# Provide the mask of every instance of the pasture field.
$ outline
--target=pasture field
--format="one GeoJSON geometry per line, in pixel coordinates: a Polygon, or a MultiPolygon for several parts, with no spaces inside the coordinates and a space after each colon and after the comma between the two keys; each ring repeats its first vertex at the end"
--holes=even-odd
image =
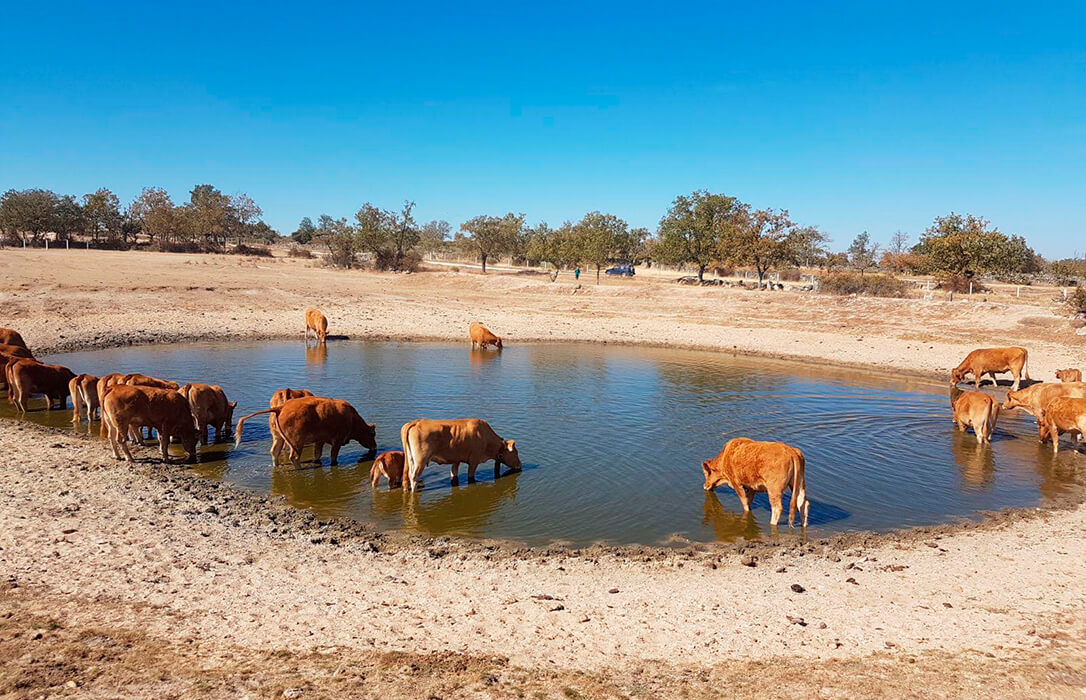
{"type": "MultiPolygon", "coordinates": [[[[117,462],[96,439],[25,422],[3,421],[0,435],[0,695],[108,697],[685,697],[756,696],[1081,697],[1086,685],[1086,520],[1081,485],[1047,508],[1011,511],[983,521],[874,535],[854,533],[807,540],[786,531],[775,541],[659,547],[529,548],[500,543],[382,532],[294,509],[283,500],[217,483],[181,465],[117,462]]],[[[510,346],[535,341],[588,341],[706,349],[784,357],[904,378],[943,379],[971,348],[995,345],[1026,345],[1033,378],[1052,381],[1055,369],[1086,366],[1086,339],[1058,305],[1056,290],[1017,297],[1007,289],[985,298],[887,300],[674,285],[662,274],[626,280],[561,277],[552,284],[545,275],[444,269],[404,275],[328,270],[298,259],[92,251],[26,251],[0,250],[0,326],[18,329],[38,355],[100,347],[185,340],[302,339],[302,310],[315,305],[330,318],[329,334],[361,339],[462,340],[470,321],[482,320],[510,346]]],[[[833,489],[811,461],[806,478],[812,498],[827,498],[833,489]]],[[[693,463],[690,488],[699,489],[701,476],[693,463]]],[[[585,424],[578,439],[590,440],[595,425],[585,424]]]]}

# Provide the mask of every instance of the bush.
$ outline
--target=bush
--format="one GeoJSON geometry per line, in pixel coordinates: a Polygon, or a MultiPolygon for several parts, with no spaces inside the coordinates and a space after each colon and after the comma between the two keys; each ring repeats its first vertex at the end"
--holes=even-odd
{"type": "Polygon", "coordinates": [[[422,259],[419,253],[412,251],[406,252],[401,256],[397,256],[393,253],[388,251],[379,251],[374,258],[374,265],[375,269],[385,271],[394,271],[413,272],[417,271],[422,259]]]}
{"type": "Polygon", "coordinates": [[[902,281],[892,277],[883,275],[862,275],[854,273],[836,273],[827,275],[821,278],[819,290],[826,293],[845,296],[854,294],[868,296],[902,298],[907,296],[909,285],[902,281]]]}
{"type": "Polygon", "coordinates": [[[1069,294],[1066,302],[1073,314],[1086,314],[1086,288],[1079,287],[1069,294]]]}
{"type": "Polygon", "coordinates": [[[313,253],[309,250],[296,245],[290,245],[287,250],[287,256],[291,258],[295,258],[310,259],[314,257],[313,253]]]}
{"type": "Polygon", "coordinates": [[[801,272],[799,268],[790,268],[780,271],[779,276],[780,281],[787,281],[796,282],[801,280],[801,272]]]}
{"type": "Polygon", "coordinates": [[[154,249],[160,252],[175,253],[217,253],[221,252],[217,247],[200,241],[169,241],[163,240],[158,242],[154,245],[154,249]]]}
{"type": "Polygon", "coordinates": [[[256,256],[263,257],[273,257],[272,252],[269,247],[261,246],[250,246],[243,244],[239,244],[230,251],[231,254],[256,256]]]}
{"type": "Polygon", "coordinates": [[[937,290],[939,289],[951,292],[965,294],[970,292],[970,284],[972,284],[972,293],[978,293],[991,292],[990,288],[985,287],[979,280],[965,275],[950,275],[938,278],[937,290]]]}
{"type": "MultiPolygon", "coordinates": [[[[122,239],[118,237],[110,237],[91,242],[90,248],[102,250],[128,250],[131,246],[122,239]]],[[[63,246],[63,242],[59,242],[55,244],[58,248],[63,246]]]]}

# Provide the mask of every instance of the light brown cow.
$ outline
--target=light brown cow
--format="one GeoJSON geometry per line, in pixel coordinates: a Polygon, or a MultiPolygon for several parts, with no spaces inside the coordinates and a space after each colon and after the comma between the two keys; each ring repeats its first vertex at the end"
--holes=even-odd
{"type": "Polygon", "coordinates": [[[1059,436],[1064,433],[1069,433],[1075,437],[1076,443],[1081,442],[1086,432],[1086,399],[1078,398],[1061,397],[1053,400],[1041,411],[1040,416],[1043,423],[1043,432],[1052,441],[1054,454],[1058,452],[1059,436]]]}
{"type": "Polygon", "coordinates": [[[977,389],[979,389],[984,375],[989,375],[994,385],[998,385],[996,374],[1010,371],[1014,380],[1012,390],[1018,390],[1022,377],[1029,381],[1028,366],[1028,350],[1020,347],[978,349],[971,352],[951,373],[951,385],[965,380],[967,375],[972,374],[977,389]]]}
{"type": "MultiPolygon", "coordinates": [[[[353,439],[369,450],[368,457],[376,453],[376,425],[366,423],[350,403],[342,400],[311,396],[291,399],[279,406],[252,413],[241,418],[238,423],[235,446],[240,445],[244,423],[248,418],[264,414],[271,414],[275,424],[274,429],[290,449],[290,460],[295,468],[300,468],[302,451],[307,444],[315,444],[315,461],[320,461],[324,444],[331,444],[330,465],[337,465],[339,450],[353,439]]],[[[277,463],[282,447],[281,443],[273,441],[273,463],[277,463]]]]}
{"type": "Polygon", "coordinates": [[[58,365],[47,365],[31,359],[19,359],[10,366],[10,393],[16,406],[21,413],[25,413],[28,400],[35,394],[42,394],[46,396],[48,409],[52,410],[58,402],[61,408],[66,408],[66,400],[69,394],[69,382],[76,376],[69,368],[58,365]]]}
{"type": "Polygon", "coordinates": [[[6,328],[0,328],[0,345],[11,345],[26,348],[28,347],[19,332],[15,330],[6,328]]]}
{"type": "MultiPolygon", "coordinates": [[[[99,407],[103,405],[105,395],[110,391],[112,387],[123,384],[124,374],[120,373],[109,373],[100,377],[96,385],[96,389],[99,407]]],[[[108,427],[103,419],[100,425],[100,438],[105,439],[108,435],[108,427]]]]}
{"type": "Polygon", "coordinates": [[[401,437],[406,465],[406,478],[411,491],[416,490],[419,479],[426,466],[432,462],[450,466],[450,478],[454,483],[458,481],[458,468],[461,463],[467,464],[469,483],[474,481],[476,469],[480,463],[493,460],[495,479],[500,475],[500,468],[503,463],[515,470],[521,470],[521,463],[514,440],[503,440],[483,419],[441,420],[419,419],[401,426],[401,437]]]}
{"type": "Polygon", "coordinates": [[[478,322],[474,322],[469,325],[469,336],[473,350],[477,346],[481,349],[485,349],[489,346],[493,346],[500,350],[503,349],[502,339],[478,322]]]}
{"type": "Polygon", "coordinates": [[[76,376],[69,382],[69,392],[72,398],[73,410],[72,423],[79,424],[85,412],[88,423],[94,420],[96,411],[99,407],[97,392],[98,377],[84,373],[76,376]]]}
{"type": "Polygon", "coordinates": [[[1042,442],[1045,438],[1045,433],[1040,416],[1041,412],[1054,399],[1063,397],[1078,398],[1086,398],[1086,383],[1076,382],[1067,383],[1039,383],[1018,391],[1009,391],[1002,405],[1002,410],[1020,409],[1024,410],[1037,418],[1039,436],[1042,442]]]}
{"type": "Polygon", "coordinates": [[[973,429],[978,443],[990,442],[999,414],[999,404],[990,396],[982,392],[968,391],[962,391],[952,402],[954,423],[957,430],[965,430],[970,427],[973,429]]]}
{"type": "Polygon", "coordinates": [[[715,459],[703,461],[702,466],[705,479],[704,490],[709,491],[722,484],[730,486],[738,495],[745,512],[750,512],[750,504],[756,491],[766,491],[771,505],[771,525],[777,526],[782,512],[782,494],[787,487],[791,489],[788,523],[793,527],[797,508],[802,512],[802,527],[808,526],[809,502],[806,495],[805,476],[805,456],[800,449],[778,442],[761,442],[743,438],[735,438],[726,443],[719,455],[715,459]]]}
{"type": "Polygon", "coordinates": [[[328,323],[327,318],[318,310],[314,308],[308,308],[305,313],[305,339],[308,344],[310,330],[312,330],[316,336],[319,344],[323,344],[326,342],[328,323]]]}
{"type": "Polygon", "coordinates": [[[216,432],[216,441],[220,442],[229,435],[233,420],[233,413],[238,403],[229,401],[221,386],[198,383],[190,383],[181,387],[179,391],[188,400],[202,444],[209,445],[209,427],[214,427],[216,432]]]}
{"type": "Polygon", "coordinates": [[[164,461],[169,461],[168,447],[172,439],[180,441],[188,456],[187,462],[196,461],[196,431],[188,400],[176,390],[116,384],[106,393],[102,405],[102,421],[107,427],[110,444],[117,459],[122,459],[121,450],[128,461],[134,461],[128,443],[131,435],[142,427],[154,428],[158,433],[161,454],[164,461]]]}
{"type": "Polygon", "coordinates": [[[402,486],[405,464],[405,454],[401,451],[389,451],[378,456],[371,467],[371,482],[373,487],[378,487],[381,476],[386,478],[390,490],[402,486]]]}
{"type": "Polygon", "coordinates": [[[143,374],[135,373],[125,375],[119,383],[131,386],[141,386],[164,389],[179,390],[181,385],[174,381],[160,379],[143,374]]]}
{"type": "MultiPolygon", "coordinates": [[[[295,398],[310,397],[315,395],[311,392],[303,389],[298,389],[284,388],[274,392],[269,402],[269,408],[275,408],[281,406],[289,400],[295,398]]],[[[282,435],[279,432],[276,423],[276,417],[273,415],[269,415],[269,430],[273,439],[272,446],[270,451],[275,459],[281,453],[284,443],[282,435]]]]}
{"type": "Polygon", "coordinates": [[[1062,382],[1082,382],[1082,372],[1078,369],[1065,369],[1056,371],[1055,375],[1057,379],[1062,382]]]}

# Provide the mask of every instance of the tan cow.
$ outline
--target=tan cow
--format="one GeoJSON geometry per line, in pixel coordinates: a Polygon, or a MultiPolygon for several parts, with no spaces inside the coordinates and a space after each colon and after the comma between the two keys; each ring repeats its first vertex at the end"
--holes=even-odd
{"type": "Polygon", "coordinates": [[[419,479],[426,466],[432,462],[450,466],[450,477],[453,482],[458,481],[458,469],[461,462],[468,465],[468,482],[474,482],[476,469],[480,463],[493,460],[495,479],[500,475],[500,468],[503,463],[515,470],[521,470],[521,463],[514,440],[503,440],[483,419],[442,420],[420,419],[404,424],[401,429],[401,440],[405,456],[407,481],[411,491],[416,490],[419,479]]]}
{"type": "Polygon", "coordinates": [[[309,336],[309,332],[312,330],[316,336],[319,344],[323,344],[326,342],[328,323],[327,318],[318,310],[314,308],[308,308],[305,313],[305,340],[308,344],[309,336]]]}
{"type": "Polygon", "coordinates": [[[962,391],[952,402],[954,423],[957,430],[965,430],[970,427],[973,429],[978,443],[990,442],[999,414],[999,404],[990,396],[982,392],[968,391],[962,391]]]}
{"type": "MultiPolygon", "coordinates": [[[[281,406],[289,400],[295,398],[310,397],[314,395],[311,391],[300,389],[283,388],[274,392],[269,402],[269,408],[275,408],[281,406]]],[[[272,436],[273,440],[270,452],[275,460],[280,453],[284,444],[282,435],[278,431],[276,424],[276,416],[269,414],[269,430],[272,436]]]]}
{"type": "Polygon", "coordinates": [[[69,382],[69,392],[72,398],[73,410],[72,423],[79,424],[84,414],[88,423],[94,420],[96,411],[99,407],[97,391],[98,377],[84,373],[76,376],[69,382]]]}
{"type": "Polygon", "coordinates": [[[805,478],[805,457],[800,449],[778,442],[761,442],[743,438],[735,438],[726,443],[719,455],[712,460],[702,461],[702,467],[705,478],[704,489],[709,491],[722,484],[730,486],[736,491],[745,512],[750,512],[750,504],[756,491],[767,491],[771,506],[771,525],[777,526],[782,512],[782,496],[785,489],[790,487],[791,493],[788,522],[793,527],[797,508],[802,512],[803,528],[808,526],[809,502],[806,495],[805,478]]]}
{"type": "Polygon", "coordinates": [[[9,392],[13,397],[14,402],[20,412],[25,414],[27,401],[35,394],[45,394],[48,410],[52,410],[58,401],[61,409],[66,407],[66,400],[69,394],[69,382],[76,376],[69,368],[58,365],[47,365],[31,359],[20,359],[12,364],[10,371],[11,388],[9,392]]]}
{"type": "Polygon", "coordinates": [[[401,451],[389,451],[378,456],[371,467],[371,482],[373,487],[378,487],[381,476],[386,478],[390,490],[401,486],[403,481],[405,462],[405,454],[401,451]]]}
{"type": "Polygon", "coordinates": [[[1058,452],[1059,436],[1064,433],[1069,433],[1075,437],[1076,443],[1081,442],[1086,432],[1086,399],[1078,398],[1061,397],[1053,400],[1040,412],[1040,417],[1043,423],[1043,431],[1052,442],[1054,454],[1058,452]]]}
{"type": "Polygon", "coordinates": [[[143,427],[152,428],[158,432],[161,455],[164,461],[169,461],[168,447],[172,439],[177,439],[182,445],[188,456],[187,462],[196,461],[196,431],[188,400],[179,391],[145,386],[116,384],[105,395],[102,405],[102,421],[107,427],[110,444],[117,459],[122,459],[121,450],[128,461],[134,461],[128,445],[131,434],[143,427]]]}
{"type": "MultiPolygon", "coordinates": [[[[290,459],[295,468],[300,468],[302,451],[307,444],[315,444],[315,461],[320,461],[324,444],[331,444],[330,465],[338,465],[338,452],[344,446],[353,439],[369,450],[368,457],[376,453],[376,425],[366,423],[350,403],[342,400],[311,396],[291,399],[279,406],[252,413],[241,418],[238,423],[235,446],[240,445],[244,421],[257,415],[270,414],[274,421],[274,430],[290,450],[290,459]]],[[[277,463],[283,445],[273,440],[273,463],[277,463]]]]}
{"type": "Polygon", "coordinates": [[[0,328],[0,345],[11,345],[26,348],[28,347],[19,332],[15,330],[6,328],[0,328]]]}
{"type": "Polygon", "coordinates": [[[502,339],[478,322],[474,322],[469,325],[469,336],[473,350],[478,345],[479,349],[485,349],[489,346],[494,346],[499,350],[503,349],[502,339]]]}
{"type": "Polygon", "coordinates": [[[138,373],[126,374],[119,383],[131,386],[141,386],[164,389],[179,390],[180,386],[176,381],[164,380],[138,373]]]}
{"type": "Polygon", "coordinates": [[[1029,381],[1028,366],[1028,350],[1020,347],[1002,348],[978,349],[971,352],[951,373],[951,383],[956,384],[965,380],[967,375],[972,374],[977,389],[979,389],[984,375],[989,375],[993,384],[997,386],[996,373],[1010,372],[1014,378],[1013,389],[1018,391],[1022,377],[1029,381]]]}
{"type": "Polygon", "coordinates": [[[229,401],[221,386],[198,383],[190,383],[181,387],[179,391],[188,400],[202,444],[209,445],[209,427],[214,427],[216,432],[216,441],[220,442],[229,435],[232,424],[233,413],[238,403],[229,401]]]}
{"type": "Polygon", "coordinates": [[[1040,416],[1042,411],[1054,399],[1063,397],[1078,398],[1086,398],[1086,383],[1076,382],[1067,383],[1039,383],[1018,391],[1009,391],[1002,405],[1002,410],[1020,409],[1024,410],[1037,418],[1039,437],[1043,441],[1046,435],[1040,416]]]}
{"type": "Polygon", "coordinates": [[[1078,369],[1065,369],[1056,371],[1055,375],[1058,381],[1063,382],[1082,382],[1082,372],[1078,369]]]}

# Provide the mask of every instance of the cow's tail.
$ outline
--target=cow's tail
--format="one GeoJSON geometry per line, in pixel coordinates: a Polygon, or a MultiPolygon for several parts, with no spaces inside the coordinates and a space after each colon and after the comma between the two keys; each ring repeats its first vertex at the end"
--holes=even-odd
{"type": "Polygon", "coordinates": [[[1028,365],[1029,359],[1028,350],[1024,350],[1023,367],[1023,378],[1027,381],[1031,381],[1029,374],[1028,365]]]}
{"type": "Polygon", "coordinates": [[[79,424],[81,420],[82,408],[82,397],[79,388],[80,376],[75,376],[69,382],[69,392],[72,398],[73,408],[72,423],[79,424]]]}
{"type": "Polygon", "coordinates": [[[259,415],[270,414],[273,422],[275,431],[282,436],[288,447],[296,454],[301,453],[283,432],[279,423],[278,416],[282,407],[275,407],[255,412],[244,416],[239,419],[236,428],[235,448],[241,445],[243,426],[246,420],[259,415]]]}
{"type": "Polygon", "coordinates": [[[416,477],[415,470],[416,456],[410,442],[411,429],[415,427],[415,422],[413,421],[404,424],[401,428],[401,441],[405,459],[405,469],[404,480],[405,490],[409,487],[413,489],[416,477]]]}
{"type": "Polygon", "coordinates": [[[790,525],[794,520],[798,508],[802,515],[802,525],[805,529],[808,525],[809,513],[809,501],[806,494],[805,477],[805,458],[802,452],[795,450],[792,459],[793,476],[792,481],[792,493],[789,508],[789,517],[790,525]]]}
{"type": "Polygon", "coordinates": [[[1001,403],[994,401],[989,413],[988,417],[987,436],[990,442],[990,440],[996,426],[1001,408],[1001,403]]]}

